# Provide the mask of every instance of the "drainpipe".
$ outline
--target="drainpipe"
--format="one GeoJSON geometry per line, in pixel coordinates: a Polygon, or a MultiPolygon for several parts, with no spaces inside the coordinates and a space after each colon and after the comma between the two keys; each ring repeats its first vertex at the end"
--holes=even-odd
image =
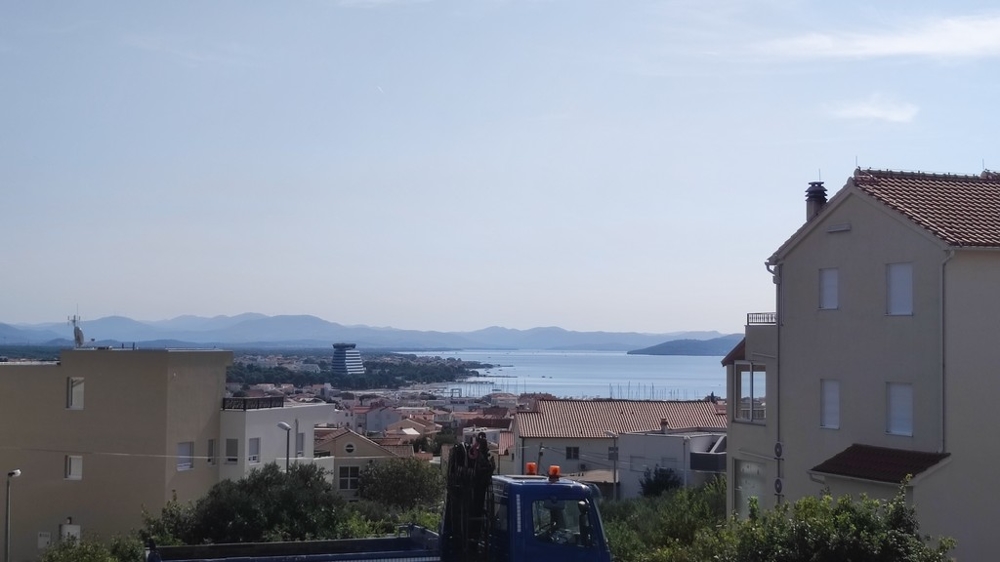
{"type": "Polygon", "coordinates": [[[940,299],[940,324],[941,346],[940,348],[941,360],[941,426],[940,447],[939,452],[943,453],[947,452],[946,421],[946,394],[947,390],[946,383],[946,331],[945,315],[947,310],[945,305],[946,297],[946,277],[945,272],[948,262],[955,256],[955,249],[949,249],[947,256],[941,264],[940,281],[941,298],[940,299]]]}
{"type": "MultiPolygon", "coordinates": [[[[775,373],[775,394],[777,407],[775,409],[776,415],[774,421],[776,438],[776,443],[782,442],[781,435],[781,403],[780,384],[781,378],[780,373],[781,351],[781,329],[783,322],[783,294],[781,280],[781,263],[772,263],[768,260],[765,264],[767,271],[772,274],[772,280],[776,287],[775,292],[776,296],[775,303],[776,322],[775,373]]],[[[776,457],[777,478],[783,478],[783,459],[776,457]]]]}

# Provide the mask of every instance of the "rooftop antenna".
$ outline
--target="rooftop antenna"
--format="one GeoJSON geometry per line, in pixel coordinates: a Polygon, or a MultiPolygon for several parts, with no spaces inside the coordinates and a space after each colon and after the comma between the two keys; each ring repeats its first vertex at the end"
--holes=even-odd
{"type": "Polygon", "coordinates": [[[81,348],[84,343],[84,337],[83,332],[79,325],[80,319],[78,315],[73,315],[72,317],[68,317],[69,322],[74,328],[74,342],[76,348],[81,348]]]}
{"type": "Polygon", "coordinates": [[[818,181],[822,181],[822,175],[821,168],[819,168],[818,171],[818,181]]]}
{"type": "Polygon", "coordinates": [[[855,167],[856,169],[859,168],[858,157],[856,154],[855,159],[855,167]]]}

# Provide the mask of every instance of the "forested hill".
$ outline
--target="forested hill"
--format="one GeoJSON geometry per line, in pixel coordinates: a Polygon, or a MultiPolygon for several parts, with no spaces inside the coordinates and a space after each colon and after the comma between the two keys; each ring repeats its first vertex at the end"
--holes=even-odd
{"type": "Polygon", "coordinates": [[[726,336],[705,340],[684,339],[669,341],[645,348],[629,351],[628,354],[647,355],[675,355],[698,356],[725,356],[736,346],[743,337],[743,334],[732,334],[726,336]]]}

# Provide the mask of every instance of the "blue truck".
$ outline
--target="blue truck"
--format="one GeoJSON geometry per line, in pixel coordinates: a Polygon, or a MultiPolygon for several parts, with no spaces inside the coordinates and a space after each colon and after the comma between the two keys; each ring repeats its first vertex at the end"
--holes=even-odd
{"type": "Polygon", "coordinates": [[[459,444],[453,450],[448,463],[446,496],[441,526],[438,534],[415,526],[396,537],[300,542],[160,547],[148,555],[148,559],[178,562],[342,562],[379,561],[438,562],[611,562],[610,550],[605,536],[594,490],[587,485],[561,477],[558,467],[550,467],[548,475],[536,475],[531,462],[525,475],[495,475],[485,439],[477,439],[471,445],[459,444]]]}

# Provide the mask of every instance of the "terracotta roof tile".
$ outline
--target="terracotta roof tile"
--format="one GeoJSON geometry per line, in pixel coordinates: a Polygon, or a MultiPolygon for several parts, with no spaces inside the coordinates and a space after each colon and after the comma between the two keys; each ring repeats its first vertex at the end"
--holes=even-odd
{"type": "Polygon", "coordinates": [[[505,456],[513,449],[515,441],[513,432],[504,430],[499,433],[499,442],[498,446],[499,454],[505,456]]]}
{"type": "Polygon", "coordinates": [[[853,444],[848,448],[813,468],[812,471],[835,475],[891,483],[901,483],[907,475],[916,476],[932,467],[942,460],[948,457],[950,453],[935,453],[853,444]]]}
{"type": "Polygon", "coordinates": [[[535,411],[522,411],[515,414],[515,423],[520,437],[537,438],[606,438],[605,430],[620,433],[660,430],[662,420],[666,420],[672,429],[727,429],[727,416],[717,413],[714,403],[705,401],[647,401],[625,400],[538,400],[535,411]]]}
{"type": "Polygon", "coordinates": [[[952,246],[967,247],[1000,247],[1000,173],[984,172],[980,175],[954,175],[857,169],[851,181],[862,191],[898,212],[952,246]]]}

